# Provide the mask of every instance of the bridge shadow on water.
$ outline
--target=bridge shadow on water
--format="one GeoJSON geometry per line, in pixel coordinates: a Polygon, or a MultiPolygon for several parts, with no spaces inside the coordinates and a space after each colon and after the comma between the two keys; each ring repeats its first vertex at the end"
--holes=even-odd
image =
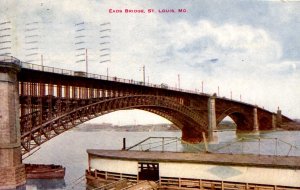
{"type": "Polygon", "coordinates": [[[54,189],[64,189],[66,188],[66,184],[64,179],[28,179],[26,185],[26,190],[31,190],[54,189]]]}

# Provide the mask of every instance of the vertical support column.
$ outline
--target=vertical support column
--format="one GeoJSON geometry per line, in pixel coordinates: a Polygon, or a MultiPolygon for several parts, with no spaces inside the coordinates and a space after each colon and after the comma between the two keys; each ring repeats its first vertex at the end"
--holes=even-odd
{"type": "Polygon", "coordinates": [[[272,114],[272,129],[275,130],[276,130],[277,126],[276,121],[276,115],[274,114],[272,114]]]}
{"type": "Polygon", "coordinates": [[[282,113],[280,109],[279,110],[279,106],[278,108],[276,118],[276,123],[277,127],[281,127],[282,121],[282,113]]]}
{"type": "Polygon", "coordinates": [[[216,115],[215,102],[215,98],[216,98],[215,94],[209,98],[208,101],[208,139],[210,142],[214,142],[217,141],[218,138],[216,133],[214,132],[217,128],[216,119],[216,115]]]}
{"type": "Polygon", "coordinates": [[[65,95],[66,99],[70,99],[70,87],[71,86],[67,85],[65,87],[65,95]]]}
{"type": "Polygon", "coordinates": [[[19,96],[18,89],[17,72],[20,71],[20,61],[15,59],[9,58],[12,60],[0,60],[0,126],[0,189],[15,189],[19,186],[26,184],[25,168],[22,163],[21,154],[20,131],[19,112],[19,96]]]}
{"type": "Polygon", "coordinates": [[[257,112],[257,107],[254,107],[253,110],[253,130],[255,131],[259,131],[258,117],[257,112]]]}
{"type": "Polygon", "coordinates": [[[217,126],[216,128],[216,117],[215,102],[215,96],[211,96],[208,100],[208,120],[209,124],[208,127],[209,131],[211,131],[216,130],[217,126]]]}

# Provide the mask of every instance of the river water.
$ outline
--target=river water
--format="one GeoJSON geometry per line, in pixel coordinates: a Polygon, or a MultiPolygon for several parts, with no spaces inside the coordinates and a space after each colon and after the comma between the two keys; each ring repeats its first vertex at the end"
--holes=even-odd
{"type": "MultiPolygon", "coordinates": [[[[26,190],[47,189],[71,189],[82,190],[86,189],[84,178],[85,170],[87,167],[87,156],[86,149],[121,149],[123,145],[123,138],[126,138],[126,145],[130,146],[139,142],[148,137],[181,137],[181,132],[177,131],[163,132],[159,131],[147,132],[130,132],[108,131],[84,131],[75,129],[66,132],[43,144],[39,150],[29,157],[23,160],[24,163],[53,164],[63,165],[66,169],[65,180],[27,180],[26,190]]],[[[275,155],[279,155],[300,156],[300,131],[276,131],[255,133],[244,133],[238,134],[234,131],[222,131],[217,133],[217,139],[209,143],[208,147],[209,151],[216,152],[239,153],[249,153],[275,155]]],[[[165,150],[180,151],[196,151],[205,149],[204,144],[200,144],[191,146],[177,142],[164,147],[165,150]]],[[[144,149],[145,146],[137,148],[144,149]]]]}

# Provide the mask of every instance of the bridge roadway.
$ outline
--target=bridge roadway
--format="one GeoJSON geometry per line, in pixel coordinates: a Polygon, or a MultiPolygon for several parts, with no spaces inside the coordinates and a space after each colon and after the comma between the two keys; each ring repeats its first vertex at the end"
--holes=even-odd
{"type": "Polygon", "coordinates": [[[62,133],[84,122],[94,118],[117,110],[140,109],[159,115],[171,121],[182,131],[182,139],[191,143],[201,142],[203,132],[209,137],[223,119],[227,116],[231,117],[237,126],[237,130],[253,131],[264,130],[272,130],[278,127],[283,123],[291,120],[281,114],[280,109],[276,114],[255,105],[207,94],[171,88],[164,85],[145,84],[141,82],[113,77],[85,73],[25,63],[11,57],[0,57],[0,100],[1,104],[0,111],[0,174],[12,179],[12,181],[0,179],[0,188],[23,183],[22,173],[24,169],[20,161],[22,155],[28,153],[45,142],[62,133]]]}

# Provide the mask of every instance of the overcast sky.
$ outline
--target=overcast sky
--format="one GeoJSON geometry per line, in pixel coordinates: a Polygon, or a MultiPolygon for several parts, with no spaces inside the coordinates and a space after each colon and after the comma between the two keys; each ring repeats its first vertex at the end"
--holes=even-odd
{"type": "MultiPolygon", "coordinates": [[[[165,83],[171,86],[178,86],[177,74],[180,74],[180,87],[185,89],[200,90],[202,80],[204,84],[204,92],[213,94],[220,87],[220,96],[230,97],[231,90],[234,99],[240,100],[240,94],[243,101],[263,107],[271,111],[276,112],[278,105],[284,114],[292,118],[300,117],[300,13],[300,2],[292,1],[282,1],[190,0],[87,0],[42,1],[38,0],[26,1],[0,0],[0,19],[1,23],[11,20],[11,24],[0,25],[0,29],[11,25],[10,33],[12,44],[12,55],[24,61],[33,60],[35,64],[40,64],[40,53],[44,58],[44,65],[75,70],[86,70],[83,62],[76,63],[80,58],[76,49],[83,47],[88,49],[89,61],[89,72],[106,75],[106,67],[110,71],[108,75],[143,81],[142,68],[145,64],[146,72],[146,80],[158,84],[165,83]],[[144,9],[146,13],[139,13],[125,14],[124,9],[144,9]],[[174,9],[176,13],[158,13],[163,9],[174,9]],[[122,13],[109,13],[109,9],[122,10],[122,13]],[[177,13],[177,9],[186,9],[186,13],[177,13]],[[155,13],[147,13],[148,9],[154,9],[155,13]],[[78,41],[76,36],[85,36],[78,41]],[[74,26],[82,21],[84,25],[74,26]],[[108,52],[99,50],[110,48],[108,52]],[[32,53],[39,55],[25,56],[32,53]],[[84,42],[81,46],[75,43],[84,42]],[[111,62],[99,63],[106,60],[111,62]],[[99,45],[104,42],[110,42],[106,44],[99,45]],[[100,25],[109,22],[110,24],[100,25]],[[84,30],[75,32],[83,28],[84,30]]],[[[117,124],[162,122],[147,114],[142,120],[141,113],[133,112],[111,114],[100,118],[100,122],[112,121],[117,124]]],[[[4,29],[0,35],[6,34],[4,29]]]]}

